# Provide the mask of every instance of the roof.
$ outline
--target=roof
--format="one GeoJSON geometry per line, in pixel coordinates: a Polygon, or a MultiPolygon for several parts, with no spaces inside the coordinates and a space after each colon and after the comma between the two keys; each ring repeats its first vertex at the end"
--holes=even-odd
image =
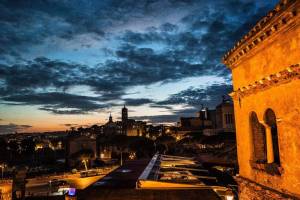
{"type": "Polygon", "coordinates": [[[150,189],[148,190],[136,189],[136,182],[138,178],[146,167],[150,159],[140,160],[128,161],[121,167],[109,174],[97,183],[89,187],[83,191],[79,192],[78,197],[79,200],[83,199],[94,200],[122,200],[126,199],[145,200],[163,200],[168,199],[177,200],[181,199],[198,200],[200,196],[207,200],[218,200],[219,198],[215,192],[211,189],[195,190],[184,190],[180,189],[174,190],[165,190],[161,189],[157,190],[150,189]]]}
{"type": "MultiPolygon", "coordinates": [[[[206,194],[213,191],[217,193],[221,196],[223,192],[229,189],[220,184],[219,183],[216,176],[218,174],[213,173],[209,170],[202,167],[202,163],[199,162],[193,158],[189,157],[176,156],[156,154],[151,160],[143,172],[140,176],[137,181],[136,188],[143,190],[152,190],[156,189],[161,190],[179,190],[186,191],[187,196],[191,192],[198,192],[200,196],[201,193],[206,194]]],[[[216,198],[211,198],[212,199],[218,199],[216,198]]]]}
{"type": "Polygon", "coordinates": [[[79,199],[92,200],[127,200],[131,199],[138,200],[167,200],[165,199],[174,200],[199,200],[199,197],[204,200],[219,200],[220,198],[211,190],[147,190],[125,189],[102,189],[100,190],[94,189],[89,191],[89,193],[85,195],[85,198],[81,198],[79,199]]]}

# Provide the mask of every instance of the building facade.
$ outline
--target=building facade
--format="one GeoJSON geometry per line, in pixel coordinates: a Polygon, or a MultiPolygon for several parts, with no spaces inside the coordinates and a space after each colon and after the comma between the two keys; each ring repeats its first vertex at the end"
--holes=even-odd
{"type": "Polygon", "coordinates": [[[209,110],[208,108],[203,108],[198,112],[196,117],[181,117],[180,120],[178,129],[177,133],[182,136],[188,133],[204,133],[202,134],[208,136],[226,133],[235,133],[235,129],[234,110],[232,101],[228,99],[223,98],[222,102],[213,110],[209,110]]]}
{"type": "Polygon", "coordinates": [[[114,122],[112,117],[110,113],[109,120],[103,127],[103,134],[106,135],[117,135],[124,134],[123,123],[119,121],[114,122]]]}
{"type": "Polygon", "coordinates": [[[0,180],[0,199],[3,200],[12,200],[12,182],[13,184],[12,180],[8,180],[2,179],[4,180],[0,180]]]}
{"type": "Polygon", "coordinates": [[[276,7],[257,23],[253,29],[246,35],[224,56],[223,61],[232,71],[233,85],[234,90],[231,94],[234,100],[234,107],[236,124],[239,173],[237,180],[239,184],[239,193],[240,199],[296,199],[300,197],[300,142],[299,138],[300,128],[300,61],[300,0],[281,0],[276,7]]]}
{"type": "Polygon", "coordinates": [[[106,135],[117,135],[136,136],[144,136],[145,134],[146,123],[142,121],[137,121],[133,119],[129,119],[128,116],[128,110],[125,105],[123,106],[121,113],[122,111],[121,121],[116,121],[114,122],[111,115],[110,114],[109,121],[104,125],[103,130],[103,134],[106,135]]]}
{"type": "Polygon", "coordinates": [[[224,98],[223,99],[222,103],[217,106],[216,109],[216,133],[234,133],[235,131],[234,109],[234,107],[231,101],[224,98]]]}

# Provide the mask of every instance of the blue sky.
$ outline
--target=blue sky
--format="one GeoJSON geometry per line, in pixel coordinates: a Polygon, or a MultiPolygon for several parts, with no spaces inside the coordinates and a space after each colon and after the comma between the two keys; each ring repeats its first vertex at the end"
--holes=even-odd
{"type": "Polygon", "coordinates": [[[220,61],[224,53],[263,16],[274,7],[277,1],[227,0],[210,1],[206,0],[142,0],[138,1],[128,0],[33,0],[0,0],[0,102],[0,130],[4,133],[18,131],[35,131],[64,130],[72,124],[76,126],[104,123],[111,111],[116,120],[120,115],[120,109],[124,103],[129,107],[131,117],[156,123],[167,122],[176,122],[180,116],[194,115],[202,104],[212,108],[221,101],[222,96],[231,91],[231,73],[220,61]]]}

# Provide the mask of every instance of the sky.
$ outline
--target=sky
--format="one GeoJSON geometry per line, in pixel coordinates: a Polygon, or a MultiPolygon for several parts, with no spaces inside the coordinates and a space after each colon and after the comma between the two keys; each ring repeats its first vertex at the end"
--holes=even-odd
{"type": "Polygon", "coordinates": [[[0,0],[0,134],[15,132],[31,132],[65,130],[74,127],[105,123],[111,113],[114,120],[120,119],[121,109],[125,103],[129,110],[129,117],[139,120],[145,120],[151,123],[174,123],[182,116],[194,116],[202,105],[213,108],[222,101],[222,96],[232,91],[230,71],[221,62],[222,56],[262,17],[273,8],[278,0],[112,0],[0,0]]]}

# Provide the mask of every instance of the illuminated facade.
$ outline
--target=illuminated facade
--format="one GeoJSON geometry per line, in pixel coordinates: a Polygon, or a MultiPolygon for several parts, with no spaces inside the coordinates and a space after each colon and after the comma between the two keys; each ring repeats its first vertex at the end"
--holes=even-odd
{"type": "Polygon", "coordinates": [[[12,198],[12,180],[0,180],[0,199],[3,200],[11,200],[12,198]]]}
{"type": "Polygon", "coordinates": [[[268,15],[259,21],[253,29],[224,56],[223,61],[232,71],[234,91],[232,93],[234,104],[236,124],[239,170],[239,175],[237,179],[239,186],[240,194],[240,199],[295,199],[300,197],[300,142],[299,138],[300,128],[300,79],[300,5],[300,1],[296,0],[282,0],[278,4],[268,15]]]}
{"type": "Polygon", "coordinates": [[[105,135],[117,135],[136,136],[144,136],[145,134],[145,129],[146,123],[142,121],[137,121],[133,119],[128,119],[128,109],[124,106],[122,109],[122,121],[119,121],[113,122],[111,115],[110,114],[109,120],[104,126],[104,131],[103,131],[105,135]]]}
{"type": "Polygon", "coordinates": [[[215,128],[217,133],[234,133],[235,131],[234,111],[234,108],[232,102],[228,100],[223,99],[222,103],[217,106],[216,109],[216,128],[215,128]]]}

